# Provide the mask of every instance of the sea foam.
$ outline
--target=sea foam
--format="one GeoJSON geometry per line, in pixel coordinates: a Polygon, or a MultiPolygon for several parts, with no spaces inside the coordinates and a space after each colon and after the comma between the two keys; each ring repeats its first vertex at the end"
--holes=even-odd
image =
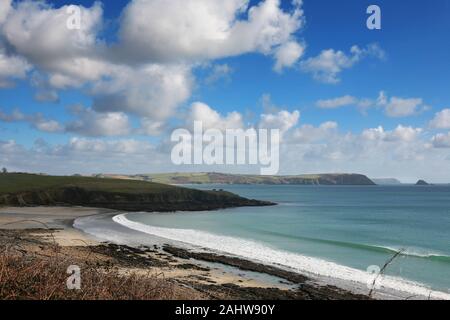
{"type": "MultiPolygon", "coordinates": [[[[250,240],[226,236],[221,236],[206,232],[197,230],[164,228],[152,226],[129,220],[124,213],[113,217],[113,221],[130,229],[170,240],[176,241],[226,254],[237,256],[268,265],[276,266],[300,273],[304,273],[315,276],[331,278],[353,283],[364,284],[371,284],[374,279],[373,274],[320,259],[305,256],[272,248],[263,244],[250,240]]],[[[438,291],[433,291],[421,284],[395,277],[387,276],[383,275],[380,279],[380,284],[382,288],[388,291],[398,291],[421,297],[429,297],[433,299],[441,299],[450,300],[450,294],[438,291]]]]}

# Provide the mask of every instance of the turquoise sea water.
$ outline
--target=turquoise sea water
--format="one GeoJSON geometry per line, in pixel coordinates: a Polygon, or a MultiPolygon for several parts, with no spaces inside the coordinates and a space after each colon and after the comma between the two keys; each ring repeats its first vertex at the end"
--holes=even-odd
{"type": "Polygon", "coordinates": [[[398,249],[404,249],[405,254],[396,259],[388,268],[386,274],[422,283],[434,289],[447,292],[450,288],[450,186],[363,186],[301,186],[233,185],[227,186],[203,185],[191,187],[202,189],[224,189],[246,197],[277,202],[279,205],[272,207],[262,207],[240,208],[211,212],[178,213],[170,214],[150,214],[138,213],[126,215],[129,220],[152,226],[174,229],[185,229],[201,231],[216,235],[251,240],[277,250],[290,252],[321,259],[364,271],[371,265],[382,266],[398,249]]]}

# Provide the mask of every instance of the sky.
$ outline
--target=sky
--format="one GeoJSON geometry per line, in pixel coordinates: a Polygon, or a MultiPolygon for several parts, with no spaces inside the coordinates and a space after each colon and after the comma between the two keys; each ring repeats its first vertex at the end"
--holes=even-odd
{"type": "Polygon", "coordinates": [[[397,178],[404,182],[414,182],[421,178],[436,183],[450,183],[450,0],[425,1],[305,0],[282,1],[274,0],[171,0],[62,1],[0,0],[0,165],[12,171],[43,172],[52,174],[141,173],[184,171],[213,171],[243,173],[256,173],[257,167],[224,165],[174,165],[171,161],[171,134],[175,128],[191,128],[194,121],[203,121],[207,127],[221,129],[263,127],[280,129],[282,134],[280,174],[331,173],[361,173],[373,178],[397,178]],[[374,3],[381,8],[381,30],[367,29],[367,8],[374,3]]]}

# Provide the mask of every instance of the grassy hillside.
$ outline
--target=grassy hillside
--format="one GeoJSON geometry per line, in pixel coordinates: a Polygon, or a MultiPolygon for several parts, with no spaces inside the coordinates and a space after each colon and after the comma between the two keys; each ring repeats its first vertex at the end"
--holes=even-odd
{"type": "Polygon", "coordinates": [[[108,192],[140,193],[145,192],[158,193],[177,189],[172,186],[155,183],[150,183],[143,181],[139,181],[115,179],[102,179],[90,177],[66,176],[50,176],[27,174],[0,174],[0,193],[11,193],[36,190],[65,187],[79,187],[87,190],[94,191],[99,190],[108,192]]]}
{"type": "Polygon", "coordinates": [[[287,176],[271,176],[249,175],[240,175],[216,173],[168,173],[166,174],[147,174],[132,176],[109,176],[119,178],[143,180],[151,181],[159,183],[172,184],[229,184],[270,184],[275,185],[279,184],[306,185],[374,185],[374,182],[364,175],[356,174],[321,174],[309,175],[287,176]]]}
{"type": "Polygon", "coordinates": [[[187,211],[200,210],[207,210],[243,206],[269,205],[270,203],[246,199],[225,191],[202,191],[143,181],[115,179],[108,179],[85,177],[49,176],[26,174],[0,174],[0,205],[7,206],[65,205],[97,207],[129,211],[172,211],[183,210],[187,211]]]}

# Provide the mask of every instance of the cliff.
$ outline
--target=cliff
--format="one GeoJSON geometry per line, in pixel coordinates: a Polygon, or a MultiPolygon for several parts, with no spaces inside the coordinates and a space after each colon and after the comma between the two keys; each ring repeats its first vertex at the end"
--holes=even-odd
{"type": "Polygon", "coordinates": [[[127,211],[140,211],[153,212],[192,211],[211,210],[234,207],[247,206],[260,206],[273,205],[269,202],[246,199],[231,193],[222,191],[201,191],[155,183],[141,181],[79,177],[58,177],[23,174],[0,174],[0,206],[80,206],[104,208],[127,211]]]}

